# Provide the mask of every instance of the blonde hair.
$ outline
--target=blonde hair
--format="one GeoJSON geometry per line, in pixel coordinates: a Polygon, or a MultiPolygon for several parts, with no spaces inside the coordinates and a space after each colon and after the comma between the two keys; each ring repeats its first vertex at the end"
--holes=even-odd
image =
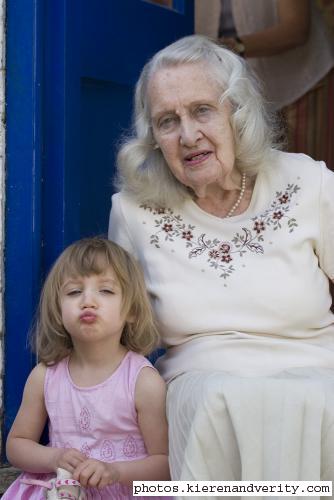
{"type": "Polygon", "coordinates": [[[143,354],[149,354],[156,347],[158,340],[158,335],[142,271],[132,256],[115,243],[102,238],[86,238],[74,243],[64,250],[56,261],[46,279],[41,295],[35,327],[33,333],[33,345],[40,361],[46,364],[54,364],[70,354],[73,348],[71,337],[63,326],[60,302],[60,291],[66,279],[71,278],[101,274],[111,267],[122,291],[122,313],[125,319],[125,324],[121,339],[121,343],[130,350],[143,354]]]}
{"type": "Polygon", "coordinates": [[[117,188],[128,192],[142,203],[152,203],[161,206],[174,206],[181,203],[190,196],[188,189],[176,179],[170,170],[160,150],[155,148],[155,142],[152,130],[148,93],[149,83],[154,74],[162,68],[171,68],[186,64],[203,64],[207,72],[215,79],[221,91],[220,103],[227,99],[231,105],[231,124],[235,140],[236,166],[242,171],[252,174],[256,174],[269,159],[273,149],[281,146],[278,141],[281,133],[277,119],[269,110],[261,94],[261,84],[251,72],[245,61],[231,51],[198,34],[182,38],[156,53],[144,67],[136,86],[134,104],[134,121],[132,135],[124,138],[117,157],[118,172],[115,182],[117,188]]]}

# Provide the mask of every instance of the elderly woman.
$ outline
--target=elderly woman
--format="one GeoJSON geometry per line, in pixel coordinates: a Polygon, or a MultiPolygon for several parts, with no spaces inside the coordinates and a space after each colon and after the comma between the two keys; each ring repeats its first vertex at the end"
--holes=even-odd
{"type": "Polygon", "coordinates": [[[334,480],[334,327],[328,279],[334,279],[334,174],[323,164],[303,155],[280,152],[276,146],[272,122],[266,112],[256,83],[247,71],[246,63],[233,53],[197,35],[181,39],[157,53],[144,68],[137,84],[135,99],[135,133],[121,147],[118,160],[120,193],[113,196],[109,236],[133,253],[142,264],[166,351],[157,366],[169,384],[168,409],[172,478],[178,480],[334,480]]]}

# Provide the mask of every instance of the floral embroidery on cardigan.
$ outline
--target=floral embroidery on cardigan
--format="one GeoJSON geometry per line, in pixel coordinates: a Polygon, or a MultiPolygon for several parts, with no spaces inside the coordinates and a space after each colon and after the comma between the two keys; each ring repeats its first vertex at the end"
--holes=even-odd
{"type": "Polygon", "coordinates": [[[287,215],[291,207],[291,199],[301,188],[295,184],[288,184],[284,191],[278,191],[269,208],[259,215],[250,219],[252,223],[247,227],[242,227],[230,241],[221,240],[217,238],[211,239],[206,238],[206,233],[196,235],[196,226],[185,223],[180,215],[176,215],[171,208],[153,208],[145,203],[140,207],[160,217],[155,219],[155,226],[159,229],[152,235],[149,242],[159,249],[162,237],[165,241],[173,242],[177,239],[184,239],[185,247],[190,249],[188,257],[195,258],[203,254],[207,254],[207,261],[211,267],[221,272],[220,277],[227,279],[235,270],[234,264],[238,257],[242,257],[249,252],[259,254],[264,254],[264,239],[267,229],[271,228],[275,231],[282,229],[284,221],[287,220],[285,225],[291,234],[298,225],[295,218],[291,218],[287,215]]]}

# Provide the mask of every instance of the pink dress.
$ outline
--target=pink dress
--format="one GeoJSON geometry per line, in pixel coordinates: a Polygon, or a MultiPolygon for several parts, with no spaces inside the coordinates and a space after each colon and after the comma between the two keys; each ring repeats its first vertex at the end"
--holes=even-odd
{"type": "MultiPolygon", "coordinates": [[[[74,384],[70,376],[68,365],[69,358],[64,359],[54,366],[47,368],[44,388],[45,402],[49,418],[49,432],[50,446],[62,448],[76,448],[89,457],[106,462],[135,460],[144,458],[148,456],[138,424],[134,398],[136,381],[140,370],[144,367],[153,367],[146,358],[130,350],[125,356],[118,368],[107,380],[93,387],[79,387],[74,384]]],[[[51,474],[34,474],[22,473],[3,495],[2,500],[14,499],[29,500],[45,499],[45,489],[40,486],[23,484],[20,480],[29,478],[47,480],[55,476],[51,474]]],[[[101,499],[105,500],[141,498],[132,496],[132,488],[117,483],[99,490],[91,488],[86,490],[87,499],[101,499]]]]}

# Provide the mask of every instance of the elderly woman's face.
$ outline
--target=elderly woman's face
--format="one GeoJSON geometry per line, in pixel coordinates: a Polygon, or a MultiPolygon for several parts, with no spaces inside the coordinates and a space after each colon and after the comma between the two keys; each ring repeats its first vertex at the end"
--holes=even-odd
{"type": "Polygon", "coordinates": [[[161,69],[154,74],[149,83],[148,92],[153,131],[154,136],[170,169],[176,178],[183,184],[190,187],[196,192],[205,186],[223,183],[225,178],[233,171],[235,158],[233,133],[230,124],[230,110],[227,102],[222,105],[219,102],[220,91],[207,66],[196,63],[161,69]]]}

